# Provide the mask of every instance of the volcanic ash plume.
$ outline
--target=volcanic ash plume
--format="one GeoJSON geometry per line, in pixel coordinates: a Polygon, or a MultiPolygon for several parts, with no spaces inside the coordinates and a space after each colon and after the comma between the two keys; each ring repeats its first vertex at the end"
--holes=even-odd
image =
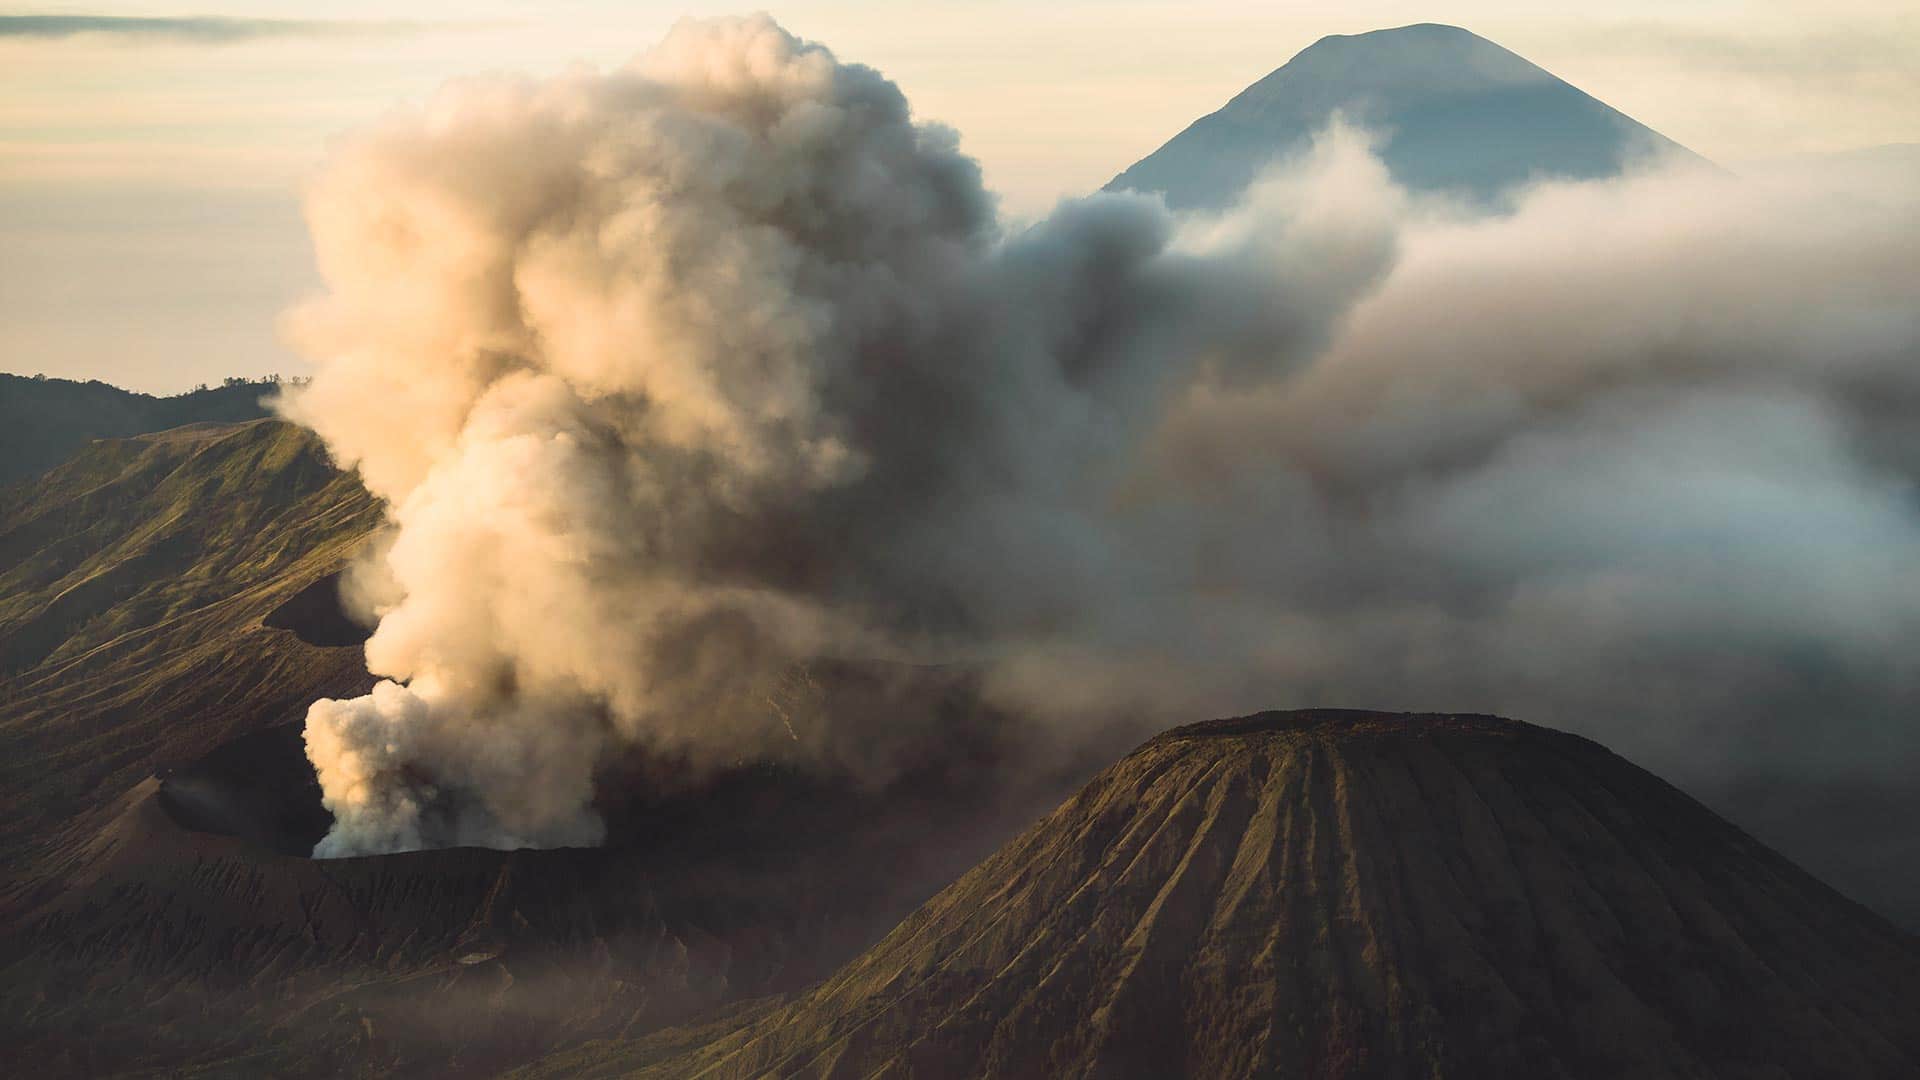
{"type": "Polygon", "coordinates": [[[1625,713],[1659,718],[1635,748],[1699,754],[1704,731],[1750,753],[1806,757],[1810,740],[1776,722],[1797,695],[1843,696],[1896,762],[1919,756],[1908,725],[1920,674],[1903,643],[1920,627],[1920,517],[1914,507],[1920,229],[1911,190],[1659,172],[1605,184],[1541,187],[1492,219],[1410,199],[1391,184],[1361,136],[1337,127],[1222,217],[1175,221],[1156,201],[1114,194],[1067,202],[1032,228],[1008,232],[951,132],[915,123],[898,88],[761,18],[683,24],[659,47],[618,72],[461,83],[342,148],[308,208],[329,293],[290,321],[320,372],[284,405],[389,504],[392,531],[354,578],[378,625],[366,655],[384,681],[368,697],[313,706],[306,741],[336,823],[318,855],[458,845],[592,844],[595,770],[612,748],[641,743],[712,761],[781,754],[847,772],[886,771],[885,732],[788,731],[767,698],[795,662],[837,656],[978,663],[1001,698],[1056,721],[1106,709],[1204,711],[1294,704],[1509,709],[1535,720],[1602,731],[1625,713]]]}
{"type": "Polygon", "coordinates": [[[1095,476],[1129,443],[1171,347],[1289,330],[1264,304],[1214,311],[1205,276],[1174,266],[1167,219],[1144,201],[1110,200],[1073,208],[1029,235],[1003,242],[977,170],[946,130],[916,125],[895,86],[759,19],[682,24],[663,45],[620,72],[460,85],[346,149],[311,199],[310,217],[331,295],[295,318],[295,332],[324,365],[311,387],[287,406],[391,505],[392,541],[361,576],[381,622],[366,651],[372,669],[398,680],[355,702],[319,702],[309,715],[308,746],[338,824],[319,850],[332,855],[453,843],[549,845],[592,841],[591,771],[605,741],[644,740],[735,755],[770,737],[767,688],[792,661],[816,655],[949,656],[992,624],[1064,611],[1081,556],[1066,536],[1095,476]]]}

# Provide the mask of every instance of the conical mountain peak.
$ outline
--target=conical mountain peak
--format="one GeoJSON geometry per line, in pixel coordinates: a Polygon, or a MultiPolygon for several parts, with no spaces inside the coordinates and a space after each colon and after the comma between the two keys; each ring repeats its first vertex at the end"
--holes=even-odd
{"type": "Polygon", "coordinates": [[[1487,716],[1315,712],[1263,714],[1178,728],[1148,742],[908,918],[885,939],[813,991],[699,1036],[697,1047],[651,1058],[661,1076],[1053,1076],[1900,1077],[1920,1071],[1920,945],[1822,884],[1669,785],[1584,738],[1487,716]]]}
{"type": "Polygon", "coordinates": [[[1174,209],[1217,209],[1231,204],[1263,168],[1300,152],[1312,137],[1338,117],[1376,132],[1381,156],[1396,180],[1414,190],[1446,193],[1478,201],[1492,201],[1521,184],[1540,178],[1590,179],[1615,175],[1639,159],[1668,154],[1693,157],[1692,153],[1502,46],[1457,27],[1428,23],[1366,33],[1323,38],[1116,177],[1107,188],[1161,194],[1174,209]]]}

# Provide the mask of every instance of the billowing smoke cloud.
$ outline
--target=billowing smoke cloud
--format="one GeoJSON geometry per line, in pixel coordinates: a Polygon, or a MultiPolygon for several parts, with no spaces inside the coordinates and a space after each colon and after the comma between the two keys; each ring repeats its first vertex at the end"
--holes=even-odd
{"type": "Polygon", "coordinates": [[[795,663],[844,656],[979,664],[995,697],[1056,730],[1117,713],[1149,725],[1232,711],[1323,703],[1496,711],[1595,733],[1656,766],[1741,767],[1763,761],[1837,770],[1920,764],[1920,670],[1907,644],[1920,627],[1920,426],[1920,199],[1897,185],[1672,171],[1526,192],[1509,214],[1477,217],[1396,190],[1359,135],[1337,127],[1223,216],[1177,221],[1152,200],[1109,194],[1065,203],[1037,225],[1010,232],[949,131],[915,123],[897,87],[759,18],[680,25],[665,43],[619,72],[463,83],[343,147],[309,204],[328,294],[291,320],[321,371],[286,407],[391,505],[392,533],[355,576],[379,623],[366,655],[384,681],[368,698],[315,704],[306,739],[337,825],[317,853],[596,842],[595,769],[616,746],[665,747],[699,762],[774,754],[849,773],[883,774],[900,754],[887,730],[793,729],[776,702],[795,663]]]}

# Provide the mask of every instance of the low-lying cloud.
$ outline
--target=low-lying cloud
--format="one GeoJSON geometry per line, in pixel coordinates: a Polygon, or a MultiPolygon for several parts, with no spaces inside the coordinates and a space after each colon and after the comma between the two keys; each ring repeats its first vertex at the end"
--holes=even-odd
{"type": "Polygon", "coordinates": [[[1658,769],[1728,773],[1768,766],[1852,775],[1916,765],[1920,546],[1920,200],[1910,185],[1865,175],[1746,178],[1674,166],[1598,184],[1541,184],[1496,218],[1409,196],[1391,182],[1363,135],[1337,126],[1222,216],[1177,219],[1148,197],[1107,194],[1067,201],[1033,227],[1009,231],[951,132],[915,122],[896,86],[758,18],[681,24],[663,44],[617,72],[464,82],[345,145],[308,205],[328,293],[289,321],[320,372],[284,405],[389,503],[393,531],[356,574],[360,599],[381,620],[366,655],[385,682],[366,698],[313,706],[307,742],[337,824],[318,853],[596,842],[595,767],[621,746],[665,747],[696,762],[774,755],[849,774],[886,768],[842,738],[800,738],[768,703],[792,665],[831,656],[978,665],[995,700],[1057,737],[1124,715],[1144,729],[1210,715],[1313,704],[1494,711],[1591,733],[1658,769]]]}
{"type": "Polygon", "coordinates": [[[76,14],[48,15],[0,15],[0,39],[58,39],[96,37],[202,44],[228,44],[262,39],[410,34],[425,29],[424,24],[401,21],[304,20],[213,16],[123,16],[76,14]]]}

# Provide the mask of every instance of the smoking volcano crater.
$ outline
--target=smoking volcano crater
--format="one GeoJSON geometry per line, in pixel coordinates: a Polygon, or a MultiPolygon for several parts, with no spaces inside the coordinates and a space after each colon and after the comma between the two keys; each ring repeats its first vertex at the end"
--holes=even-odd
{"type": "MultiPolygon", "coordinates": [[[[986,740],[959,748],[959,758],[929,762],[881,785],[864,788],[787,763],[743,762],[715,770],[669,755],[633,750],[601,768],[593,806],[608,826],[604,848],[670,853],[716,849],[774,851],[822,828],[842,828],[848,820],[879,805],[955,815],[982,800],[982,793],[994,783],[999,755],[986,740]]],[[[334,821],[306,753],[300,725],[276,725],[232,740],[160,777],[159,801],[174,822],[190,831],[238,838],[279,854],[309,858],[334,821]]],[[[409,777],[409,785],[431,797],[438,788],[431,776],[420,770],[409,777]]]]}
{"type": "Polygon", "coordinates": [[[283,855],[308,856],[333,823],[333,817],[322,804],[319,784],[305,753],[299,725],[280,725],[234,738],[199,759],[160,774],[159,802],[175,822],[191,831],[238,837],[283,855]]]}
{"type": "MultiPolygon", "coordinates": [[[[1008,759],[1011,718],[981,702],[975,673],[968,669],[843,660],[796,666],[767,705],[799,740],[808,725],[837,732],[888,732],[889,757],[860,775],[750,757],[723,764],[636,745],[605,757],[596,773],[592,807],[606,825],[605,848],[665,857],[721,852],[750,856],[808,847],[824,835],[904,833],[919,825],[961,822],[1014,787],[1062,793],[1091,763],[1063,764],[1057,779],[1035,781],[1029,768],[1016,780],[1002,766],[1008,759]],[[868,817],[883,808],[900,822],[888,827],[868,817]]],[[[299,724],[278,724],[238,736],[159,776],[158,802],[173,823],[193,832],[233,837],[281,855],[309,858],[336,821],[327,807],[299,724]]],[[[264,618],[264,625],[294,633],[310,644],[357,649],[370,633],[341,603],[337,573],[317,580],[264,618]]],[[[419,794],[428,818],[454,816],[457,797],[422,764],[409,762],[400,783],[419,794]]]]}
{"type": "MultiPolygon", "coordinates": [[[[322,791],[306,754],[300,724],[285,722],[234,737],[200,757],[160,772],[157,802],[173,822],[191,831],[239,838],[282,855],[308,857],[335,820],[322,801],[322,791]]],[[[312,581],[262,618],[262,626],[291,633],[305,644],[334,649],[360,648],[371,635],[371,628],[349,611],[341,596],[342,573],[335,571],[312,581]]]]}
{"type": "Polygon", "coordinates": [[[458,1068],[484,1071],[523,1060],[556,1040],[603,1038],[680,1023],[727,1002],[797,991],[827,975],[1071,789],[1079,777],[1014,768],[998,714],[979,705],[965,671],[832,662],[795,674],[821,711],[788,714],[802,737],[811,716],[930,719],[920,756],[878,782],[757,759],[717,765],[636,748],[602,762],[592,806],[607,826],[602,847],[502,850],[464,846],[316,860],[314,847],[332,825],[298,724],[261,727],[162,773],[125,796],[88,843],[85,880],[48,902],[28,964],[52,973],[77,962],[89,1006],[72,1014],[73,1038],[139,1016],[139,1027],[197,1024],[213,1000],[238,1030],[287,1030],[296,1071],[335,1075],[369,1051],[404,1072],[458,1050],[458,1068]],[[97,974],[131,964],[144,980],[122,985],[97,974]],[[324,999],[328,1018],[301,1011],[324,999]],[[155,1012],[155,996],[180,1006],[155,1012]]]}

